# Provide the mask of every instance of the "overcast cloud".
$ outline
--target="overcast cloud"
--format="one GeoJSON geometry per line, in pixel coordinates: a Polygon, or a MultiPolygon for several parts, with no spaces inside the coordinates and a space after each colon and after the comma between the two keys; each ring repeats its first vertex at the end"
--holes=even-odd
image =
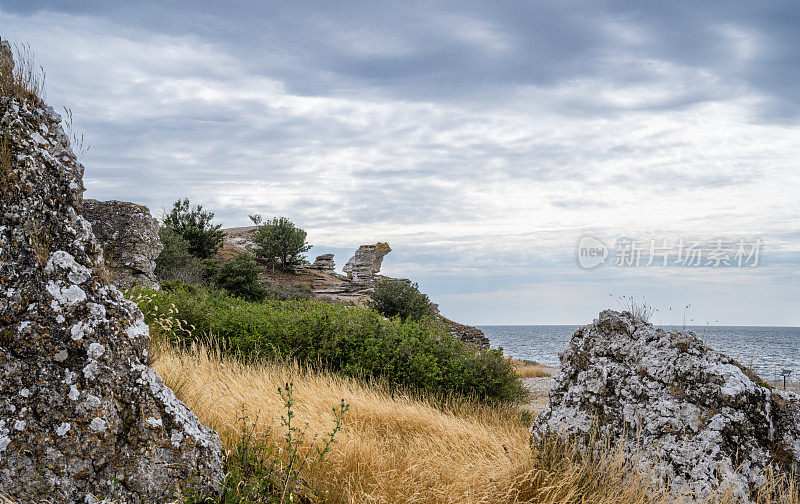
{"type": "Polygon", "coordinates": [[[247,214],[284,215],[308,231],[313,253],[334,252],[340,267],[360,244],[388,240],[394,251],[384,260],[384,274],[413,278],[451,317],[467,323],[585,323],[605,307],[617,307],[608,294],[641,296],[661,310],[663,323],[689,303],[695,323],[800,325],[800,85],[800,12],[792,1],[763,4],[743,0],[705,7],[694,2],[432,2],[22,2],[0,2],[0,36],[31,45],[47,72],[47,100],[57,108],[70,106],[76,127],[91,147],[84,157],[86,197],[128,200],[148,205],[156,213],[184,195],[214,211],[225,227],[248,224],[247,214]],[[763,240],[759,266],[750,268],[620,267],[579,268],[576,258],[577,240],[588,233],[610,242],[619,238],[763,240]]]}

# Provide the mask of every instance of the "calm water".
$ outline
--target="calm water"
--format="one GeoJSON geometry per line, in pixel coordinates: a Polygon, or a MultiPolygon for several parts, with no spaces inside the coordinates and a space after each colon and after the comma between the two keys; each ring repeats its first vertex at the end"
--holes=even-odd
{"type": "MultiPolygon", "coordinates": [[[[708,346],[728,355],[745,365],[753,367],[759,375],[768,380],[777,380],[782,369],[788,369],[792,371],[789,381],[800,381],[800,327],[716,326],[689,326],[708,346]]],[[[546,365],[559,366],[558,352],[566,347],[573,333],[580,326],[556,325],[531,325],[529,326],[479,326],[490,340],[492,348],[503,347],[504,353],[519,359],[534,360],[546,365]]],[[[672,329],[671,325],[665,329],[672,329]]]]}

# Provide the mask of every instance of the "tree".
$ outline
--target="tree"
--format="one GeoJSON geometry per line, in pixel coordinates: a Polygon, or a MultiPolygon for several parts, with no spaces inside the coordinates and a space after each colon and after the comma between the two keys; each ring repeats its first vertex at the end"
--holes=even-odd
{"type": "Polygon", "coordinates": [[[419,320],[434,315],[434,307],[426,294],[420,292],[416,283],[412,283],[406,280],[385,278],[379,281],[375,286],[374,291],[369,294],[368,306],[387,317],[399,316],[403,320],[419,320]]]}
{"type": "Polygon", "coordinates": [[[183,199],[175,202],[170,213],[166,214],[163,219],[163,225],[171,229],[189,244],[188,250],[190,254],[201,259],[210,258],[221,246],[225,235],[219,224],[215,225],[211,223],[214,217],[214,213],[206,211],[199,205],[192,207],[188,199],[183,199]]]}
{"type": "MultiPolygon", "coordinates": [[[[301,264],[305,259],[304,253],[312,247],[306,242],[307,233],[303,230],[296,227],[288,218],[280,217],[265,222],[258,226],[253,236],[253,241],[262,248],[257,253],[271,262],[278,262],[285,268],[295,264],[301,264]]],[[[260,216],[257,221],[260,222],[260,216]]]]}
{"type": "Polygon", "coordinates": [[[259,273],[261,269],[256,262],[252,254],[248,252],[244,252],[239,254],[232,260],[221,265],[215,275],[214,279],[216,284],[229,292],[233,295],[251,301],[262,301],[267,294],[266,290],[259,282],[259,273]]]}

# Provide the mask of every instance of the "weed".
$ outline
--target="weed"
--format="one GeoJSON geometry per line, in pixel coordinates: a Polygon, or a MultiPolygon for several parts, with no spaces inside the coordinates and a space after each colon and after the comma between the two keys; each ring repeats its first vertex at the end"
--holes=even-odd
{"type": "Polygon", "coordinates": [[[615,296],[608,294],[615,299],[620,307],[621,311],[629,313],[635,317],[648,322],[653,315],[658,310],[647,304],[643,298],[641,301],[636,299],[632,296],[615,296]]]}
{"type": "Polygon", "coordinates": [[[30,101],[37,104],[43,102],[46,76],[44,69],[36,64],[35,54],[29,44],[14,44],[12,48],[6,41],[0,47],[0,96],[14,98],[19,100],[30,101]]]}

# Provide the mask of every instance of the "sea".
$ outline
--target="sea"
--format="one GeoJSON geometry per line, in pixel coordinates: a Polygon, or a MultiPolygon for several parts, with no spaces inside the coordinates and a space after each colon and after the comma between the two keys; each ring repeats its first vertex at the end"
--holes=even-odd
{"type": "MultiPolygon", "coordinates": [[[[755,370],[757,374],[767,381],[782,381],[782,372],[786,370],[790,372],[786,380],[790,382],[800,382],[800,327],[718,326],[686,326],[686,330],[691,330],[710,347],[727,355],[755,370]]],[[[504,354],[520,359],[535,361],[545,365],[559,367],[558,353],[566,347],[578,326],[570,325],[503,325],[501,326],[478,326],[488,337],[493,348],[503,347],[504,354]]],[[[674,326],[662,326],[668,330],[675,330],[674,326]]]]}

